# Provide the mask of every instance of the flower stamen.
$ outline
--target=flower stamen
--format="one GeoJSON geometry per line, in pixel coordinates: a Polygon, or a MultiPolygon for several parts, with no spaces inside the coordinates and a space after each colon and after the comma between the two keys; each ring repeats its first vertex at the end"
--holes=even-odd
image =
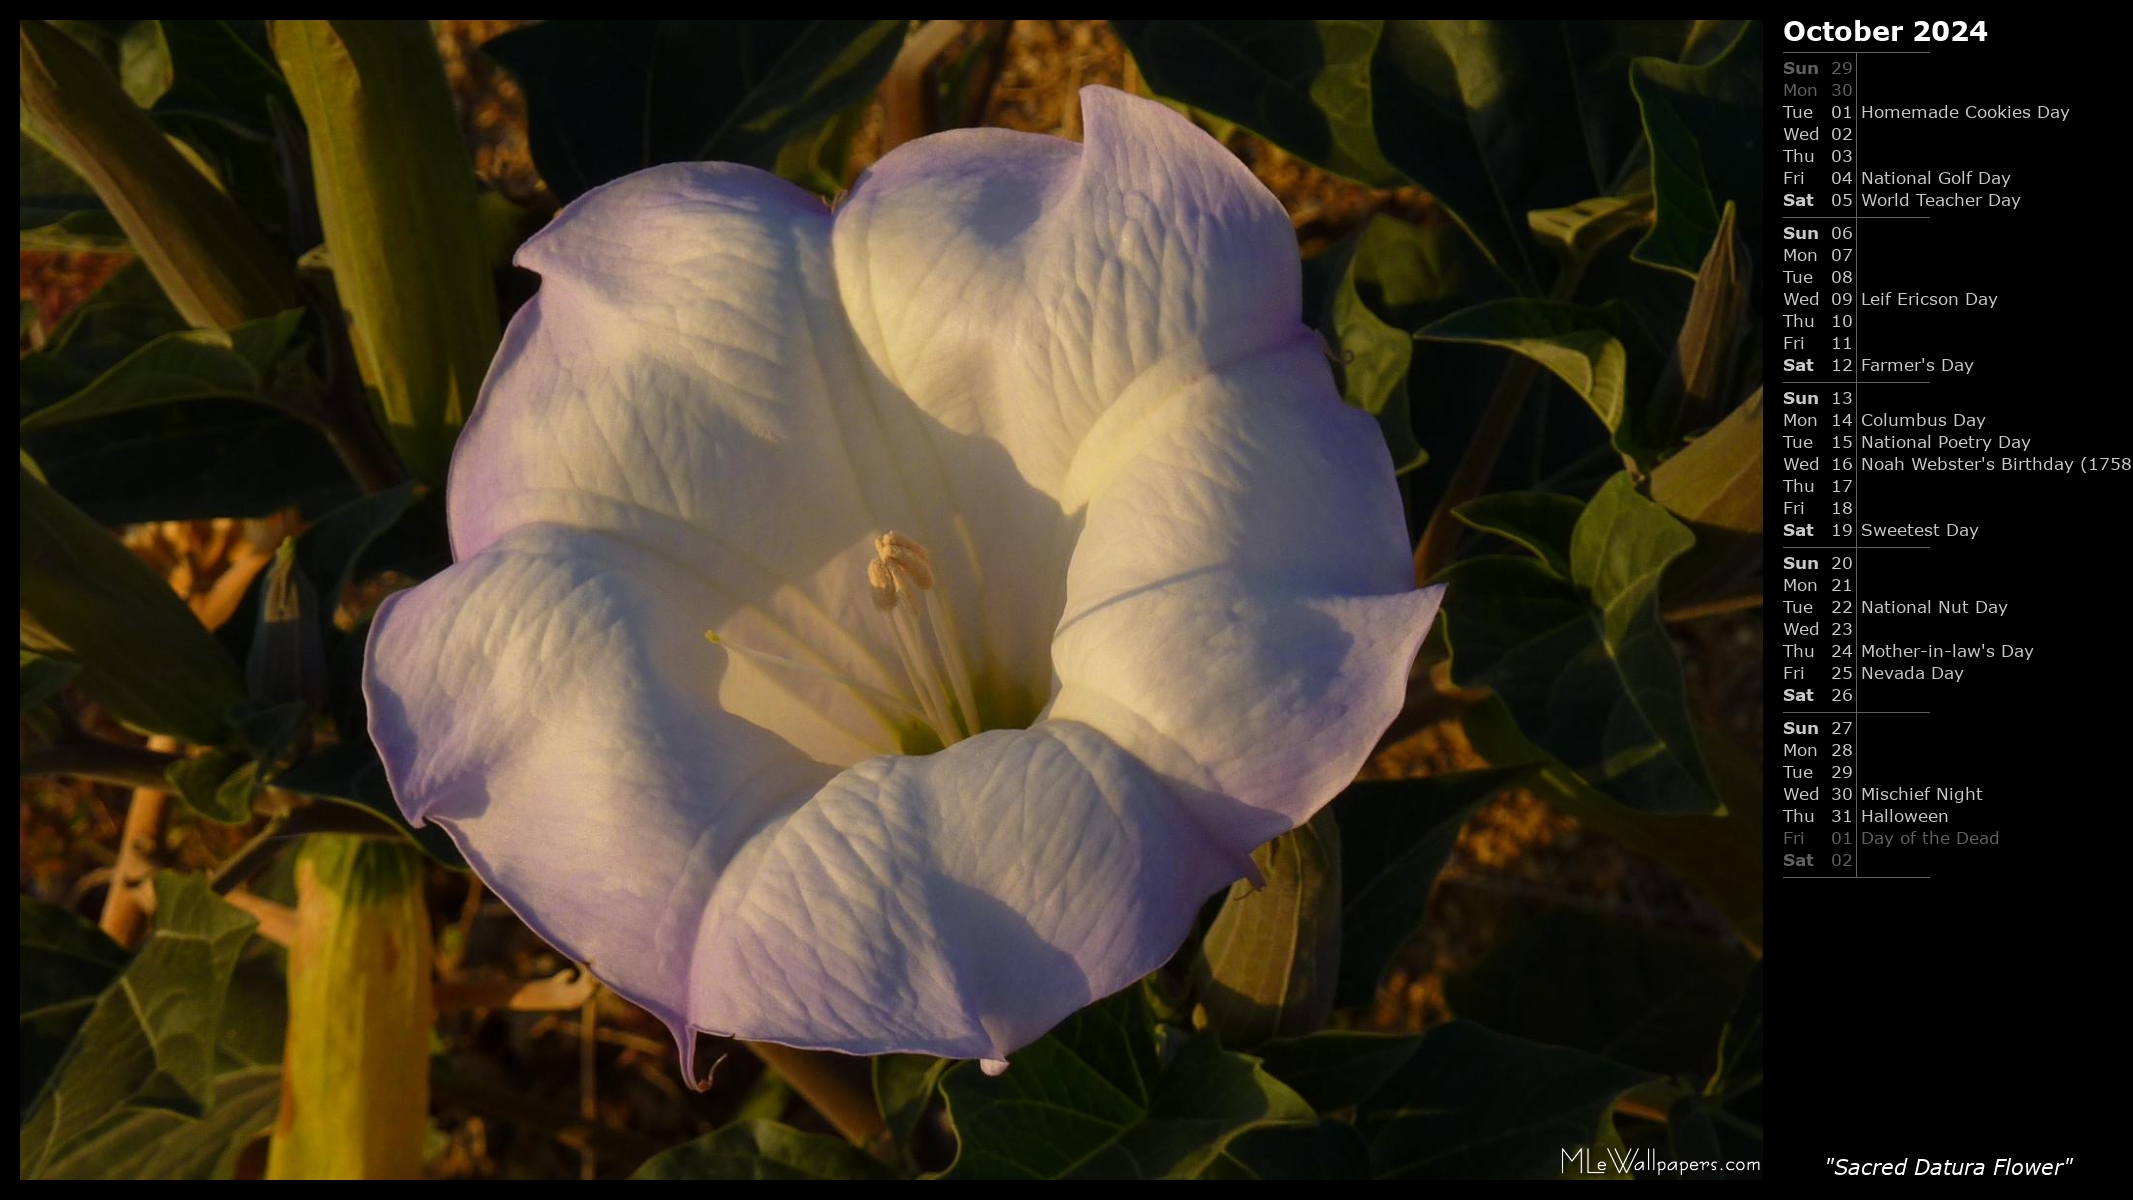
{"type": "Polygon", "coordinates": [[[876,557],[868,565],[868,578],[875,606],[888,616],[901,658],[922,703],[935,718],[929,721],[945,747],[978,732],[977,708],[967,665],[962,656],[951,617],[934,588],[935,578],[928,551],[916,541],[892,531],[875,538],[876,557]],[[928,648],[928,631],[939,657],[928,648]],[[918,620],[921,609],[926,616],[923,628],[918,620]]]}

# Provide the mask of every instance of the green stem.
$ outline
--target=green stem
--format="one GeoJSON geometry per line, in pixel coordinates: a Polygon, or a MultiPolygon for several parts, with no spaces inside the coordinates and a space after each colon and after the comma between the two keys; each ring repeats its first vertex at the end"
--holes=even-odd
{"type": "Polygon", "coordinates": [[[99,739],[86,739],[27,749],[19,755],[19,776],[65,775],[127,787],[164,788],[168,786],[164,773],[170,765],[183,760],[181,755],[99,739]]]}

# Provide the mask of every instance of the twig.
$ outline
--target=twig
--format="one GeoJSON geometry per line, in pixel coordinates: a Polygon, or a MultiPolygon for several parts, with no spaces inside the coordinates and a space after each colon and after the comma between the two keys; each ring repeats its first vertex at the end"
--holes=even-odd
{"type": "MultiPolygon", "coordinates": [[[[579,1116],[590,1125],[598,1124],[597,1085],[597,1034],[598,1030],[596,997],[589,996],[582,1006],[579,1075],[579,1116]]],[[[586,1180],[597,1179],[597,1150],[589,1145],[580,1148],[580,1178],[586,1180]]]]}
{"type": "MultiPolygon", "coordinates": [[[[120,852],[99,922],[101,930],[121,946],[130,948],[138,941],[153,903],[149,885],[158,858],[168,796],[159,778],[157,785],[135,788],[122,831],[120,852]]],[[[147,750],[174,757],[176,739],[164,734],[149,739],[147,750]]]]}
{"type": "Polygon", "coordinates": [[[440,1011],[488,1008],[527,1012],[558,1012],[576,1010],[591,1002],[600,985],[591,975],[577,968],[568,968],[549,978],[534,980],[481,977],[438,981],[434,990],[434,1002],[440,1011]]]}
{"type": "Polygon", "coordinates": [[[956,20],[931,20],[907,39],[877,90],[884,106],[883,153],[932,132],[939,120],[927,69],[950,43],[964,32],[964,23],[956,20]]]}
{"type": "Polygon", "coordinates": [[[226,894],[224,898],[227,902],[254,917],[258,921],[257,934],[267,940],[285,947],[292,945],[296,937],[297,915],[294,909],[240,889],[226,894]]]}

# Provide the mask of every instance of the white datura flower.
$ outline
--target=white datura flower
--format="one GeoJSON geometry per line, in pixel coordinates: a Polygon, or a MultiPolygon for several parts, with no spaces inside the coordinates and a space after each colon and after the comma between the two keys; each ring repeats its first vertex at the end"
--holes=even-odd
{"type": "Polygon", "coordinates": [[[1296,239],[1282,208],[1233,155],[1161,105],[1096,87],[1082,93],[1085,143],[991,129],[946,132],[901,147],[864,174],[837,210],[765,172],[724,163],[658,166],[585,194],[519,252],[542,286],[511,324],[452,465],[447,506],[456,564],[380,608],[369,642],[366,686],[372,736],[408,819],[443,825],[478,872],[540,935],[670,1025],[688,1058],[698,1031],[859,1054],[904,1051],[986,1060],[990,1070],[1076,1009],[1133,983],[1176,951],[1208,895],[1252,873],[1251,850],[1308,819],[1351,780],[1396,711],[1438,593],[1415,589],[1390,455],[1370,417],[1340,402],[1319,339],[1301,323],[1296,239]]]}

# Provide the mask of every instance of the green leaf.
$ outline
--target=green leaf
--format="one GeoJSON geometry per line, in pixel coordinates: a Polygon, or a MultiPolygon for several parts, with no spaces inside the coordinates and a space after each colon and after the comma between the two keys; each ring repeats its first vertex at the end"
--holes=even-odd
{"type": "Polygon", "coordinates": [[[69,911],[18,893],[18,976],[20,1111],[25,1120],[37,1095],[59,1063],[100,996],[127,963],[128,954],[90,922],[69,911]]]}
{"type": "Polygon", "coordinates": [[[1323,1112],[1355,1107],[1368,1097],[1412,1058],[1422,1039],[1414,1036],[1327,1029],[1304,1037],[1272,1040],[1259,1048],[1266,1070],[1297,1091],[1311,1106],[1323,1112]]]}
{"type": "Polygon", "coordinates": [[[1537,560],[1505,556],[1474,557],[1452,566],[1443,613],[1454,678],[1464,686],[1488,687],[1497,693],[1526,736],[1614,800],[1644,812],[1709,814],[1721,806],[1690,726],[1679,660],[1658,611],[1658,583],[1665,568],[1693,544],[1690,533],[1657,505],[1638,495],[1626,472],[1604,484],[1573,529],[1568,582],[1537,560]]]}
{"type": "Polygon", "coordinates": [[[484,51],[512,72],[528,99],[531,150],[541,177],[566,202],[602,183],[659,163],[717,160],[774,168],[790,142],[816,144],[818,131],[836,115],[870,96],[900,50],[908,21],[802,20],[666,21],[556,20],[508,33],[487,43],[484,51]]]}
{"type": "Polygon", "coordinates": [[[1677,55],[1685,44],[1689,21],[1113,21],[1151,86],[1161,94],[1240,125],[1323,168],[1374,187],[1419,184],[1447,207],[1497,268],[1525,294],[1538,294],[1546,279],[1528,236],[1528,212],[1571,206],[1590,196],[1615,194],[1635,160],[1641,134],[1628,84],[1628,65],[1637,55],[1677,55]]]}
{"type": "Polygon", "coordinates": [[[1305,265],[1314,323],[1338,351],[1336,370],[1344,400],[1378,418],[1398,473],[1419,466],[1428,458],[1415,433],[1408,378],[1417,351],[1411,334],[1429,312],[1462,293],[1463,277],[1454,232],[1445,226],[1421,227],[1379,214],[1340,244],[1305,265]]]}
{"type": "Polygon", "coordinates": [[[1418,1179],[1556,1178],[1564,1169],[1564,1152],[1594,1145],[1605,1136],[1614,1103],[1627,1091],[1653,1078],[1643,1072],[1575,1051],[1496,1034],[1465,1020],[1430,1029],[1410,1059],[1361,1105],[1356,1124],[1369,1143],[1372,1164],[1377,1178],[1418,1179]]]}
{"type": "Polygon", "coordinates": [[[1282,1122],[1249,1126],[1224,1141],[1218,1154],[1196,1177],[1202,1179],[1245,1180],[1364,1180],[1370,1178],[1368,1148],[1352,1124],[1335,1120],[1321,1120],[1313,1124],[1282,1122]]]}
{"type": "Polygon", "coordinates": [[[303,313],[293,309],[270,318],[244,323],[229,331],[202,329],[168,333],[149,342],[79,391],[22,419],[23,432],[35,432],[55,425],[163,404],[202,399],[233,398],[275,405],[269,390],[271,371],[291,343],[303,313]]]}
{"type": "Polygon", "coordinates": [[[42,1168],[40,1179],[168,1180],[230,1179],[238,1156],[254,1138],[265,1133],[277,1114],[281,1093],[281,1070],[278,1063],[227,1070],[212,1079],[212,1104],[204,1117],[192,1118],[163,1108],[129,1107],[99,1123],[42,1168]]]}
{"type": "Polygon", "coordinates": [[[1632,433],[1626,403],[1629,357],[1619,336],[1621,309],[1614,302],[1596,309],[1558,301],[1511,299],[1484,303],[1448,316],[1417,332],[1416,337],[1434,341],[1484,344],[1510,350],[1546,368],[1581,397],[1614,436],[1617,447],[1627,452],[1632,433]]]}
{"type": "Polygon", "coordinates": [[[24,470],[20,474],[20,610],[22,645],[37,652],[80,664],[80,685],[123,722],[154,732],[174,734],[198,742],[211,742],[222,728],[225,714],[243,697],[242,679],[235,664],[170,587],[99,525],[24,470]]]}
{"type": "Polygon", "coordinates": [[[1453,1013],[1499,1032],[1577,1049],[1628,1065],[1667,1075],[1699,1075],[1708,1068],[1712,1046],[1752,963],[1740,947],[1579,908],[1551,907],[1529,915],[1476,966],[1447,980],[1447,994],[1453,1013]]]}
{"type": "Polygon", "coordinates": [[[1534,234],[1566,260],[1576,263],[1586,262],[1603,247],[1624,233],[1645,226],[1652,217],[1653,199],[1649,192],[1637,192],[1626,195],[1601,196],[1558,208],[1533,210],[1527,214],[1529,226],[1534,234]]]}
{"type": "Polygon", "coordinates": [[[1758,962],[1749,976],[1720,1040],[1718,1066],[1704,1092],[1705,1096],[1718,1105],[1739,1109],[1752,1105],[1759,1121],[1763,1072],[1763,966],[1758,962]]]}
{"type": "Polygon", "coordinates": [[[256,764],[235,750],[217,748],[172,764],[165,773],[172,789],[188,807],[210,820],[225,824],[242,824],[250,819],[252,802],[257,786],[256,764]]]}
{"type": "Polygon", "coordinates": [[[273,46],[306,124],[320,220],[341,305],[349,316],[354,356],[374,411],[394,447],[419,480],[441,486],[455,438],[469,415],[500,336],[494,286],[481,233],[473,171],[432,31],[426,21],[276,21],[273,46]]]}
{"type": "Polygon", "coordinates": [[[1656,223],[1634,251],[1636,260],[1694,276],[1713,244],[1726,202],[1739,204],[1742,235],[1751,246],[1760,239],[1762,188],[1762,23],[1748,22],[1721,56],[1706,65],[1689,65],[1658,58],[1638,58],[1631,67],[1631,86],[1640,107],[1652,161],[1652,184],[1656,200],[1656,223]]]}
{"type": "Polygon", "coordinates": [[[941,1077],[954,1063],[950,1060],[919,1054],[884,1054],[871,1059],[873,1089],[877,1104],[897,1147],[907,1148],[936,1092],[941,1077]]]}
{"type": "Polygon", "coordinates": [[[323,515],[297,539],[298,565],[319,591],[320,614],[329,622],[348,586],[353,582],[365,553],[418,503],[419,497],[415,484],[408,482],[387,490],[362,497],[323,515]]]}
{"type": "Polygon", "coordinates": [[[366,738],[357,730],[355,739],[320,748],[272,778],[272,786],[297,794],[354,806],[381,818],[398,829],[436,862],[463,871],[469,866],[448,835],[433,823],[419,828],[410,826],[392,795],[382,764],[366,738]]]}
{"type": "Polygon", "coordinates": [[[1393,187],[1409,182],[1380,152],[1373,122],[1370,74],[1382,22],[1282,20],[1112,20],[1111,25],[1130,50],[1145,79],[1156,92],[1242,126],[1322,168],[1373,187],[1393,187]]]}
{"type": "Polygon", "coordinates": [[[1586,505],[1575,498],[1554,493],[1528,492],[1504,492],[1483,496],[1457,508],[1453,515],[1470,527],[1506,538],[1539,557],[1551,571],[1566,579],[1571,575],[1569,549],[1574,528],[1586,505]]]}
{"type": "Polygon", "coordinates": [[[1407,779],[1357,782],[1333,802],[1341,823],[1342,956],[1335,1003],[1346,1008],[1369,1004],[1390,958],[1422,924],[1435,880],[1452,852],[1460,830],[1476,807],[1521,779],[1526,771],[1516,768],[1407,779]]]}
{"type": "Polygon", "coordinates": [[[188,325],[225,329],[282,312],[295,306],[295,288],[288,266],[225,193],[193,166],[95,58],[42,21],[20,23],[22,111],[46,143],[91,185],[188,325]]]}
{"type": "Polygon", "coordinates": [[[1763,544],[1763,399],[1760,387],[1720,423],[1653,469],[1650,487],[1652,498],[1685,522],[1696,538],[1695,547],[1668,568],[1664,591],[1670,605],[1734,594],[1760,584],[1763,544]]]}
{"type": "Polygon", "coordinates": [[[1271,1123],[1308,1124],[1316,1116],[1300,1097],[1263,1070],[1256,1059],[1222,1050],[1215,1035],[1203,1034],[1186,1041],[1167,1065],[1158,1062],[1152,1022],[1139,988],[1130,988],[1075,1014],[1045,1038],[1017,1053],[1010,1070],[989,1078],[967,1063],[950,1072],[941,1083],[959,1140],[958,1156],[944,1177],[967,1179],[1117,1178],[1189,1178],[1224,1169],[1217,1165],[1231,1139],[1242,1130],[1271,1123]]]}
{"type": "Polygon", "coordinates": [[[37,1177],[67,1158],[79,1141],[97,1131],[109,1117],[128,1107],[161,1110],[187,1119],[210,1114],[216,1098],[213,1066],[226,992],[241,949],[257,922],[211,893],[203,877],[162,871],[155,878],[157,905],[151,935],[111,986],[99,996],[60,1066],[38,1096],[20,1137],[21,1177],[37,1177]]]}
{"type": "Polygon", "coordinates": [[[1739,394],[1737,382],[1745,358],[1756,349],[1750,346],[1750,251],[1736,233],[1737,205],[1728,200],[1709,254],[1700,268],[1684,322],[1678,334],[1657,401],[1648,406],[1646,440],[1655,445],[1672,446],[1684,432],[1707,426],[1730,407],[1739,394]]]}
{"type": "Polygon", "coordinates": [[[1262,887],[1243,880],[1233,885],[1202,942],[1194,968],[1195,988],[1207,1022],[1229,1044],[1247,1048],[1271,1037],[1300,1035],[1322,1027],[1331,1013],[1340,958],[1342,881],[1340,832],[1329,810],[1254,851],[1253,858],[1265,882],[1262,887]]]}
{"type": "Polygon", "coordinates": [[[26,712],[44,703],[74,681],[81,672],[80,664],[52,659],[27,650],[20,650],[20,711],[26,712]]]}
{"type": "Polygon", "coordinates": [[[716,1180],[873,1180],[894,1178],[888,1167],[845,1141],[821,1135],[805,1133],[771,1121],[742,1121],[657,1154],[634,1172],[633,1179],[673,1181],[716,1180]]]}

